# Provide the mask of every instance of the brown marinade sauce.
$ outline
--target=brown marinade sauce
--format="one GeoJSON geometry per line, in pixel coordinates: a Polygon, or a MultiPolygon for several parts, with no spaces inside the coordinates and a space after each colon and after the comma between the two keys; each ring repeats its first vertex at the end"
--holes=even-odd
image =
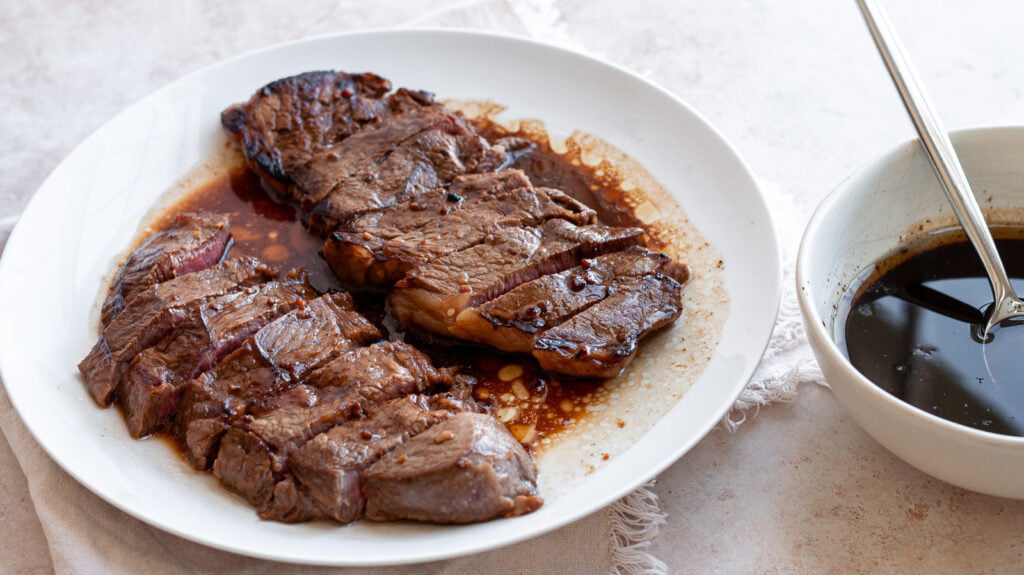
{"type": "Polygon", "coordinates": [[[561,190],[595,210],[601,222],[611,226],[644,228],[649,234],[648,242],[650,249],[656,249],[660,244],[647,225],[637,217],[628,202],[629,194],[621,187],[625,177],[612,166],[591,167],[582,162],[583,151],[573,142],[567,142],[569,148],[563,153],[554,150],[543,124],[535,121],[519,123],[514,130],[484,118],[472,121],[479,134],[492,141],[508,138],[528,142],[534,146],[531,150],[518,156],[510,167],[523,170],[535,187],[548,187],[561,190]]]}
{"type": "MultiPolygon", "coordinates": [[[[1024,437],[1024,388],[1020,384],[1021,352],[1024,342],[1024,325],[1000,326],[983,339],[980,329],[985,317],[983,311],[992,301],[992,293],[980,259],[959,230],[937,233],[864,271],[854,297],[842,308],[838,342],[856,369],[886,392],[926,412],[956,423],[999,434],[1024,437]]],[[[1008,274],[1018,293],[1024,286],[1024,241],[1019,230],[993,229],[1008,274]]]]}
{"type": "MultiPolygon", "coordinates": [[[[421,338],[416,334],[391,334],[405,337],[422,349],[439,365],[454,365],[479,379],[473,395],[524,444],[532,445],[571,426],[586,415],[586,398],[602,381],[576,378],[543,372],[531,356],[503,353],[487,347],[421,338]]],[[[342,289],[319,252],[324,239],[305,231],[294,208],[275,202],[264,190],[258,177],[247,169],[241,168],[200,186],[170,208],[157,224],[160,229],[176,212],[205,211],[231,214],[233,242],[231,256],[252,255],[282,269],[304,268],[318,292],[342,289]]],[[[644,227],[623,200],[628,195],[620,186],[621,179],[613,173],[596,170],[571,157],[554,151],[546,138],[530,131],[510,132],[495,124],[478,120],[477,127],[487,138],[515,137],[533,143],[532,149],[519,155],[511,167],[523,170],[535,186],[556,188],[564,191],[596,210],[602,222],[610,225],[644,227]]],[[[387,318],[381,295],[358,294],[355,299],[362,313],[383,326],[394,325],[387,318]]],[[[652,238],[650,247],[657,248],[660,243],[652,238]]]]}

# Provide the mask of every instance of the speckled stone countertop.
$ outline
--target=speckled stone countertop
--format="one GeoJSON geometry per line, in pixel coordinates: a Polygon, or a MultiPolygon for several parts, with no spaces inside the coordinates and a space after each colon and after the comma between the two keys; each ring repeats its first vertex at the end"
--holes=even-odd
{"type": "MultiPolygon", "coordinates": [[[[765,184],[792,199],[796,208],[775,214],[787,263],[793,261],[802,227],[816,204],[856,167],[914,134],[853,1],[760,0],[623,2],[614,0],[370,2],[326,1],[278,3],[262,2],[89,3],[49,0],[33,3],[2,0],[0,4],[0,96],[5,103],[0,112],[0,244],[42,180],[83,138],[125,106],[175,78],[226,57],[282,41],[329,32],[400,25],[443,25],[499,28],[573,46],[640,73],[670,90],[697,109],[728,138],[765,184]],[[472,17],[481,4],[498,5],[486,20],[472,17]]],[[[840,572],[1007,573],[1024,571],[1024,502],[976,495],[929,478],[894,457],[857,428],[825,387],[804,383],[790,402],[767,406],[732,434],[718,428],[660,476],[655,489],[668,519],[649,551],[679,573],[817,573],[840,572]]],[[[1024,124],[1024,69],[1017,60],[1024,51],[1024,3],[996,0],[891,0],[885,4],[948,128],[1024,124]]],[[[45,533],[33,509],[24,474],[1,436],[0,472],[0,572],[45,572],[53,570],[45,533]]],[[[515,566],[495,565],[494,570],[515,572],[515,566]]]]}

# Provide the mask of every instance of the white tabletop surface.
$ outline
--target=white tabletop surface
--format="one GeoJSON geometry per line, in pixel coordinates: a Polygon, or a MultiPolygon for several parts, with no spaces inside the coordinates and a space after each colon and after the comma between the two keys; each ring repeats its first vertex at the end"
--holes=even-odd
{"type": "MultiPolygon", "coordinates": [[[[399,2],[338,1],[288,2],[86,2],[1,0],[0,5],[0,128],[0,240],[45,177],[74,146],[120,109],[167,82],[220,59],[277,42],[333,31],[429,22],[437,9],[497,3],[530,16],[522,32],[565,42],[647,76],[694,106],[730,140],[763,182],[795,197],[796,209],[780,215],[781,238],[791,262],[799,239],[797,233],[818,201],[852,171],[878,153],[914,134],[852,0],[748,0],[704,1],[540,0],[399,2]]],[[[1024,503],[970,493],[927,477],[889,454],[850,421],[826,387],[803,385],[793,402],[768,406],[733,434],[717,430],[660,476],[656,490],[669,517],[651,551],[675,572],[776,573],[868,572],[1007,573],[1024,570],[1024,503]]],[[[948,128],[1024,124],[1023,3],[1010,0],[892,0],[885,3],[948,128]]],[[[0,468],[4,516],[0,516],[0,554],[29,555],[0,565],[46,570],[39,526],[25,497],[20,469],[0,468]]]]}

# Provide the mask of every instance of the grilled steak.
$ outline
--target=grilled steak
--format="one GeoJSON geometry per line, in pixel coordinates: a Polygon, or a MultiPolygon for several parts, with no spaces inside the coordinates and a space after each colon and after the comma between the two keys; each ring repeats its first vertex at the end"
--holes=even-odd
{"type": "Polygon", "coordinates": [[[289,462],[292,475],[276,485],[272,499],[260,509],[260,517],[290,522],[329,517],[344,524],[361,518],[365,502],[361,489],[361,472],[380,457],[403,442],[455,413],[450,405],[437,410],[425,396],[410,395],[384,404],[373,410],[368,418],[351,421],[333,428],[309,441],[293,454],[289,462]]]}
{"type": "Polygon", "coordinates": [[[438,257],[479,244],[491,233],[501,226],[535,226],[548,219],[561,218],[580,225],[595,222],[593,211],[557,190],[533,188],[528,179],[518,169],[498,172],[459,176],[448,189],[437,189],[407,202],[397,204],[389,209],[355,216],[341,224],[325,243],[323,253],[337,276],[346,284],[363,288],[387,287],[400,279],[411,269],[438,257]]]}
{"type": "Polygon", "coordinates": [[[526,353],[533,352],[535,335],[558,325],[614,292],[622,280],[656,273],[671,274],[681,282],[685,281],[688,273],[685,267],[663,254],[653,253],[639,246],[584,261],[582,265],[526,283],[501,296],[479,306],[466,309],[458,315],[451,331],[457,337],[488,344],[503,350],[526,353]]]}
{"type": "Polygon", "coordinates": [[[181,214],[175,217],[169,228],[152,235],[130,254],[111,284],[109,294],[102,307],[101,318],[102,325],[107,326],[136,295],[152,285],[183,275],[208,268],[221,260],[230,240],[228,216],[205,214],[181,214]]]}
{"type": "Polygon", "coordinates": [[[88,355],[78,365],[90,394],[100,406],[108,405],[123,374],[138,353],[160,341],[185,320],[198,312],[198,304],[233,291],[271,279],[275,272],[253,258],[244,257],[230,260],[204,270],[181,276],[147,288],[132,299],[131,303],[104,329],[103,333],[88,355]]]}
{"type": "Polygon", "coordinates": [[[415,326],[440,336],[452,336],[451,328],[462,311],[490,300],[540,276],[559,272],[579,264],[581,259],[619,250],[643,242],[643,231],[637,228],[616,228],[600,225],[577,226],[556,218],[537,228],[503,228],[489,235],[484,243],[434,260],[411,271],[404,279],[397,283],[389,298],[394,315],[404,326],[415,326]]]}
{"type": "Polygon", "coordinates": [[[136,438],[147,435],[163,427],[176,411],[184,384],[216,365],[220,360],[269,322],[316,297],[303,274],[294,274],[281,282],[276,281],[254,286],[216,298],[201,305],[199,311],[177,328],[175,332],[156,345],[141,352],[132,363],[119,389],[118,396],[129,432],[136,438]]]}
{"type": "Polygon", "coordinates": [[[533,354],[545,369],[576,376],[611,377],[618,375],[635,356],[639,340],[651,332],[676,319],[682,311],[681,285],[674,279],[658,274],[651,274],[620,282],[615,292],[558,326],[544,332],[537,337],[533,354]]]}
{"type": "Polygon", "coordinates": [[[310,229],[327,234],[339,223],[354,214],[383,208],[449,183],[457,176],[466,173],[494,171],[508,160],[503,146],[493,146],[476,134],[466,122],[435,102],[430,93],[401,89],[388,96],[389,82],[369,74],[355,76],[343,73],[317,72],[279,80],[261,89],[245,104],[231,107],[221,115],[225,129],[240,136],[248,163],[283,197],[298,204],[308,218],[310,229]]]}
{"type": "Polygon", "coordinates": [[[186,385],[178,415],[178,429],[185,444],[185,455],[196,468],[207,468],[218,441],[230,422],[259,407],[261,402],[297,384],[310,373],[347,350],[368,344],[381,338],[379,330],[361,315],[352,310],[352,299],[346,294],[331,294],[314,300],[306,307],[292,311],[267,325],[228,356],[213,370],[206,372],[186,385]]]}
{"type": "Polygon", "coordinates": [[[543,503],[536,491],[536,471],[530,456],[502,425],[490,416],[474,413],[459,413],[421,433],[389,452],[362,473],[363,493],[366,499],[366,518],[378,521],[406,519],[442,523],[466,523],[525,514],[537,509],[543,503]]]}
{"type": "Polygon", "coordinates": [[[398,342],[390,342],[346,352],[312,374],[304,382],[275,397],[250,417],[240,418],[222,438],[213,471],[226,486],[258,506],[269,498],[276,482],[280,480],[287,458],[307,440],[345,420],[359,416],[372,406],[435,386],[450,386],[453,377],[449,371],[435,369],[426,355],[409,345],[398,342]]]}
{"type": "MultiPolygon", "coordinates": [[[[227,215],[182,214],[131,253],[112,285],[102,313],[103,335],[79,366],[91,395],[101,406],[119,400],[131,435],[139,438],[166,426],[177,435],[192,466],[213,471],[223,485],[256,506],[262,518],[289,522],[328,518],[344,523],[360,518],[465,523],[530,513],[541,505],[532,458],[504,426],[474,403],[472,377],[434,366],[426,355],[405,342],[381,342],[382,330],[356,310],[349,294],[315,292],[301,271],[281,277],[251,257],[221,262],[231,243],[227,215]]],[[[503,169],[521,161],[534,144],[515,136],[490,142],[427,92],[393,88],[376,75],[322,71],[274,81],[220,115],[223,126],[240,143],[246,162],[278,200],[296,208],[309,231],[328,238],[321,252],[338,277],[355,290],[389,290],[386,309],[373,317],[383,325],[389,311],[400,326],[534,355],[544,369],[577,376],[608,377],[618,374],[635,356],[639,340],[679,316],[687,267],[642,247],[647,239],[643,230],[599,224],[595,211],[559,190],[533,186],[521,170],[503,169]]],[[[547,149],[528,159],[541,179],[563,182],[587,198],[591,193],[547,169],[547,149]]]]}
{"type": "Polygon", "coordinates": [[[328,233],[340,223],[355,214],[387,207],[403,200],[416,197],[436,188],[446,186],[457,176],[468,173],[493,171],[506,163],[506,152],[499,146],[493,146],[474,132],[470,126],[442,106],[434,103],[431,98],[423,98],[425,108],[391,116],[376,127],[364,131],[340,143],[333,151],[339,158],[336,163],[346,166],[349,171],[347,176],[337,181],[332,191],[311,210],[308,227],[314,232],[328,233]]]}
{"type": "Polygon", "coordinates": [[[248,102],[230,107],[221,114],[221,121],[226,130],[236,135],[240,141],[248,166],[255,172],[282,198],[311,206],[329,192],[334,183],[314,168],[305,167],[310,163],[326,161],[329,148],[367,125],[377,124],[387,105],[382,99],[391,89],[391,82],[372,74],[349,74],[337,72],[321,71],[301,74],[273,82],[257,91],[248,102]]]}

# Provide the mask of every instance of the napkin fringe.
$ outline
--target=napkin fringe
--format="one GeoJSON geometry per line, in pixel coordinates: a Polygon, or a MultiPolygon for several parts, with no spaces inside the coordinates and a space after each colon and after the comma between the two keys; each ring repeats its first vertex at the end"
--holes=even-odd
{"type": "Polygon", "coordinates": [[[657,481],[652,480],[610,506],[612,546],[611,550],[613,566],[611,572],[616,575],[657,575],[668,573],[666,564],[648,552],[651,543],[658,536],[661,527],[666,521],[666,514],[660,510],[657,494],[651,490],[657,481]]]}

